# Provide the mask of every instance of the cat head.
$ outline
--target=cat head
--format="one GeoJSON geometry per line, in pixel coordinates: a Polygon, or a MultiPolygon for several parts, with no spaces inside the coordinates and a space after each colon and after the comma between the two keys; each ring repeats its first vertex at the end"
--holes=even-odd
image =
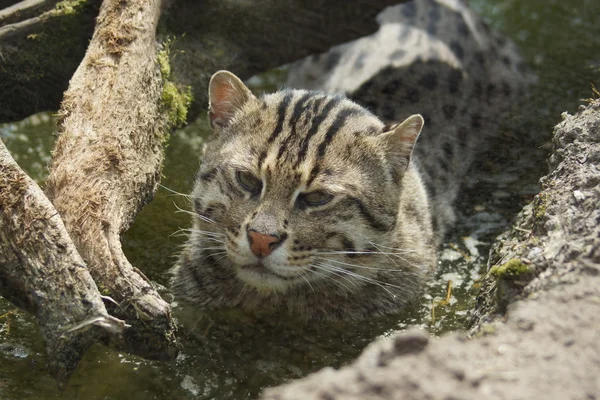
{"type": "MultiPolygon", "coordinates": [[[[400,124],[388,128],[367,110],[345,98],[312,91],[286,90],[257,97],[231,72],[220,71],[213,75],[209,85],[209,121],[214,133],[213,139],[207,144],[192,196],[196,215],[195,230],[205,249],[221,267],[230,269],[239,279],[260,292],[283,291],[298,285],[327,279],[348,266],[359,265],[364,257],[380,253],[396,229],[402,181],[409,164],[413,148],[423,125],[421,115],[413,115],[400,124]]],[[[356,268],[355,274],[368,277],[369,270],[356,268]]]]}

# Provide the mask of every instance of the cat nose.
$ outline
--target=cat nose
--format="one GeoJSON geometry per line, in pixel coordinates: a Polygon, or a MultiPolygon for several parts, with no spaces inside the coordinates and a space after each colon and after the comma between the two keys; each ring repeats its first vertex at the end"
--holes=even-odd
{"type": "Polygon", "coordinates": [[[252,229],[247,231],[247,235],[251,250],[257,257],[263,257],[267,256],[283,242],[284,238],[278,235],[264,234],[252,229]]]}

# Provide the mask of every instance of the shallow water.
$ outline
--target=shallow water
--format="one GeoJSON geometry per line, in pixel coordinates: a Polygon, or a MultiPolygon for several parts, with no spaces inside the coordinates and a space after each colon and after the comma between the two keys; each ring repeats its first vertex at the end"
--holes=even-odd
{"type": "MultiPolygon", "coordinates": [[[[562,111],[575,112],[581,99],[591,97],[590,80],[595,80],[600,88],[600,2],[587,0],[565,2],[533,0],[522,1],[474,0],[471,5],[496,28],[506,33],[518,43],[541,80],[528,106],[508,124],[511,128],[481,159],[477,174],[467,177],[471,187],[460,200],[461,221],[440,252],[440,267],[421,303],[402,314],[348,324],[306,323],[285,318],[251,317],[242,314],[202,315],[174,303],[175,313],[182,326],[180,335],[185,348],[174,363],[152,362],[97,346],[88,353],[64,391],[59,392],[45,370],[44,346],[34,320],[0,298],[0,399],[198,399],[254,398],[262,389],[328,366],[338,367],[354,359],[372,339],[415,324],[435,334],[466,328],[478,279],[485,268],[487,249],[494,236],[505,228],[515,212],[531,199],[538,189],[536,181],[546,170],[544,160],[552,130],[562,111]],[[452,292],[446,305],[448,280],[452,282],[452,292]]],[[[188,209],[185,199],[161,187],[152,203],[144,209],[124,239],[125,250],[131,262],[158,284],[166,285],[166,273],[183,238],[174,233],[188,226],[188,216],[176,208],[188,209]]],[[[16,124],[0,126],[0,136],[22,167],[39,182],[43,181],[53,142],[54,120],[51,113],[45,113],[16,124]]],[[[168,148],[162,184],[175,192],[186,193],[191,189],[202,145],[208,134],[204,119],[173,135],[168,148]]],[[[164,291],[164,296],[171,301],[169,293],[164,291]]]]}

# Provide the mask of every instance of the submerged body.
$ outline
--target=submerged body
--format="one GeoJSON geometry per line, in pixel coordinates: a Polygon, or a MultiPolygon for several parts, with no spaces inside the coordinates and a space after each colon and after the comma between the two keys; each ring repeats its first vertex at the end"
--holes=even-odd
{"type": "Polygon", "coordinates": [[[412,151],[423,124],[422,118],[416,114],[397,126],[387,126],[367,110],[345,98],[312,91],[287,90],[257,98],[231,73],[222,71],[214,75],[210,83],[211,121],[216,137],[208,144],[192,196],[196,215],[188,242],[175,268],[174,287],[175,294],[208,309],[240,307],[250,311],[287,311],[292,314],[313,318],[358,318],[397,310],[414,300],[421,291],[423,281],[435,264],[435,246],[427,195],[418,171],[411,159],[412,151]]]}

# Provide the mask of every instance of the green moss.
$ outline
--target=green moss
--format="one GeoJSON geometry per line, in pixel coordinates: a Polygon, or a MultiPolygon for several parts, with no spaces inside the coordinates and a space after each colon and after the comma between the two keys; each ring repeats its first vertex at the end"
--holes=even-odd
{"type": "Polygon", "coordinates": [[[479,337],[495,335],[497,332],[497,327],[495,324],[491,323],[486,323],[481,325],[477,331],[475,332],[474,337],[479,337]]]}
{"type": "Polygon", "coordinates": [[[526,276],[530,274],[531,272],[528,266],[524,264],[517,258],[514,258],[503,264],[494,266],[490,270],[491,275],[498,279],[509,280],[515,280],[526,276]]]}
{"type": "Polygon", "coordinates": [[[101,294],[101,295],[106,296],[111,296],[111,291],[103,285],[102,284],[98,284],[98,289],[101,294]]]}
{"type": "Polygon", "coordinates": [[[157,57],[157,61],[159,65],[161,74],[164,80],[165,79],[169,79],[171,74],[171,72],[169,56],[170,53],[168,48],[166,48],[158,52],[157,57]]]}
{"type": "Polygon", "coordinates": [[[58,16],[73,15],[77,15],[87,3],[87,0],[63,0],[55,5],[54,9],[52,11],[53,14],[58,16]]]}
{"type": "Polygon", "coordinates": [[[172,43],[172,39],[167,39],[163,44],[163,49],[158,52],[157,56],[157,60],[163,80],[162,100],[165,114],[166,112],[169,129],[182,127],[186,123],[188,110],[193,98],[191,87],[189,86],[182,88],[171,81],[170,50],[172,43]]]}
{"type": "Polygon", "coordinates": [[[172,82],[165,79],[163,88],[162,97],[163,104],[168,115],[168,122],[171,127],[176,128],[183,126],[186,122],[188,109],[191,103],[192,99],[191,87],[187,87],[183,89],[180,89],[172,82]]]}

